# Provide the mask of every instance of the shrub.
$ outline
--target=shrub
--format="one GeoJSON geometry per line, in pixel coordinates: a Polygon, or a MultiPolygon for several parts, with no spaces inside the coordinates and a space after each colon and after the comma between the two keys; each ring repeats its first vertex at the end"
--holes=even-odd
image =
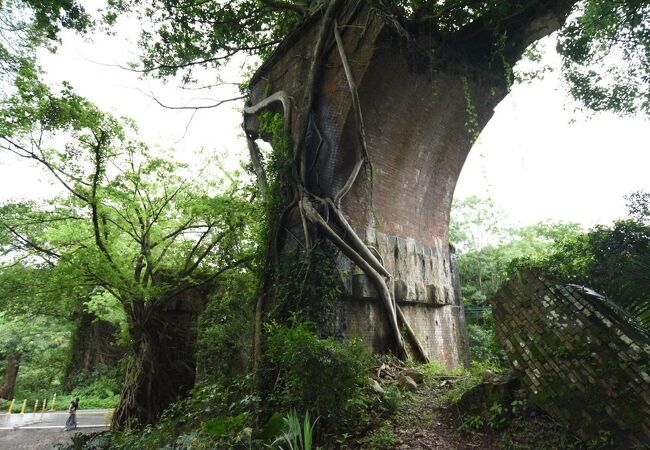
{"type": "MultiPolygon", "coordinates": [[[[112,367],[100,365],[92,369],[79,372],[70,383],[75,387],[68,395],[72,398],[79,397],[82,409],[93,408],[112,408],[118,403],[124,371],[122,363],[112,367]]],[[[59,406],[62,407],[67,407],[64,396],[59,406]]]]}
{"type": "Polygon", "coordinates": [[[382,405],[388,414],[393,414],[398,411],[399,407],[403,400],[403,394],[397,386],[393,385],[389,385],[384,387],[384,393],[382,399],[382,405]]]}
{"type": "Polygon", "coordinates": [[[251,438],[250,428],[253,416],[258,408],[258,398],[250,393],[250,377],[241,376],[228,380],[228,383],[201,383],[194,388],[189,396],[174,403],[166,410],[157,425],[120,433],[113,433],[113,450],[139,450],[168,449],[180,450],[189,449],[194,450],[231,449],[248,448],[251,438]]]}
{"type": "Polygon", "coordinates": [[[494,328],[494,319],[491,313],[485,315],[485,320],[481,323],[468,324],[468,328],[470,355],[472,361],[482,361],[498,367],[507,367],[508,363],[507,355],[497,341],[494,328]]]}
{"type": "Polygon", "coordinates": [[[275,325],[269,327],[268,345],[265,364],[266,377],[272,378],[274,385],[270,395],[272,406],[277,411],[287,411],[294,409],[301,411],[312,411],[331,432],[333,427],[345,426],[347,420],[353,419],[355,411],[362,402],[363,388],[367,383],[371,362],[371,356],[363,347],[359,340],[353,340],[347,344],[343,344],[331,338],[321,339],[312,332],[312,325],[294,322],[294,326],[290,327],[275,325]]]}
{"type": "Polygon", "coordinates": [[[420,366],[420,369],[428,380],[441,376],[463,376],[467,374],[467,370],[463,367],[458,367],[454,369],[450,370],[446,368],[437,360],[432,360],[427,363],[420,366]]]}
{"type": "Polygon", "coordinates": [[[222,288],[219,293],[211,298],[205,310],[201,316],[198,329],[197,348],[197,378],[200,382],[211,383],[227,383],[230,378],[246,373],[249,363],[252,326],[255,296],[255,287],[259,284],[253,273],[247,272],[233,272],[225,275],[221,282],[222,288]]]}
{"type": "Polygon", "coordinates": [[[383,426],[370,432],[369,434],[359,441],[360,448],[367,449],[378,450],[395,448],[395,445],[398,441],[397,437],[391,428],[389,423],[387,423],[383,426]]]}

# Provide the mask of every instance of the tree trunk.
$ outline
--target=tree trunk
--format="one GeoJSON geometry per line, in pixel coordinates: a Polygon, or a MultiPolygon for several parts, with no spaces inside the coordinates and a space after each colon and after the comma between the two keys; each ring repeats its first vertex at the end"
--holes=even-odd
{"type": "Polygon", "coordinates": [[[172,300],[160,301],[153,301],[135,306],[131,315],[132,348],[119,404],[113,414],[112,427],[116,431],[156,423],[166,408],[173,402],[187,395],[194,385],[195,380],[196,362],[195,357],[198,317],[205,308],[207,293],[199,290],[190,290],[172,300]]]}
{"type": "MultiPolygon", "coordinates": [[[[336,15],[344,49],[338,48],[331,35],[327,40],[315,101],[310,110],[305,141],[306,190],[321,198],[336,199],[349,183],[366,143],[368,162],[341,202],[341,211],[356,233],[390,273],[395,300],[430,358],[437,359],[450,369],[468,363],[461,299],[454,287],[454,267],[448,241],[451,202],[460,171],[476,137],[492,116],[494,108],[506,95],[510,69],[529,43],[560,27],[572,2],[553,2],[518,16],[509,33],[509,40],[500,54],[495,54],[497,37],[471,25],[452,36],[435,35],[423,24],[401,24],[371,1],[345,2],[336,15]],[[349,59],[349,80],[343,62],[343,54],[349,59]],[[353,83],[356,87],[359,109],[355,105],[353,83]]],[[[343,292],[338,312],[325,327],[331,335],[362,338],[369,349],[382,353],[395,349],[386,310],[380,303],[377,285],[349,259],[337,257],[343,292]]],[[[314,19],[289,36],[252,79],[249,105],[259,104],[268,96],[283,90],[287,99],[303,99],[311,60],[323,19],[314,19]]],[[[282,228],[292,235],[279,245],[284,250],[301,235],[301,215],[296,206],[287,216],[282,228]]],[[[295,103],[287,113],[294,143],[301,140],[300,119],[303,105],[295,103]]],[[[248,136],[261,136],[256,116],[248,115],[245,125],[248,136]]],[[[275,307],[273,297],[263,306],[267,312],[275,307]]],[[[270,106],[277,111],[283,111],[277,102],[270,106]]]]}
{"type": "Polygon", "coordinates": [[[6,367],[4,384],[0,389],[0,398],[4,398],[10,400],[14,398],[15,394],[15,387],[21,356],[20,352],[16,351],[9,354],[7,358],[7,365],[6,367]]]}

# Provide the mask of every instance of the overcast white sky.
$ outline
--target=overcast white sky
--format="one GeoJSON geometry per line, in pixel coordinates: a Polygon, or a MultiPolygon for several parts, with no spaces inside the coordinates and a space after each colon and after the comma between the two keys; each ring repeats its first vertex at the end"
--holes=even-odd
{"type": "MultiPolygon", "coordinates": [[[[582,115],[576,114],[555,73],[542,80],[514,87],[512,92],[500,105],[469,157],[456,190],[456,199],[472,195],[490,195],[498,207],[505,211],[514,223],[529,224],[546,219],[581,222],[586,226],[609,222],[625,213],[623,195],[639,189],[650,190],[650,122],[641,118],[620,118],[607,114],[600,114],[588,120],[582,115]]],[[[43,53],[41,61],[51,82],[70,81],[77,91],[108,111],[136,118],[143,139],[151,145],[175,148],[179,159],[191,161],[197,148],[224,154],[231,167],[236,167],[238,158],[245,157],[245,143],[241,137],[241,103],[196,112],[191,122],[192,111],[165,110],[149,97],[152,91],[161,101],[174,105],[193,105],[210,103],[211,99],[201,99],[206,93],[179,89],[178,83],[139,78],[139,74],[117,67],[135,59],[136,45],[121,33],[112,37],[100,35],[88,42],[72,34],[65,34],[62,47],[55,55],[43,53]]],[[[24,162],[0,156],[0,200],[16,197],[29,198],[45,196],[54,192],[44,173],[26,167],[24,162]]],[[[209,94],[211,98],[224,98],[238,94],[231,88],[225,87],[209,94]]],[[[235,77],[239,67],[233,66],[228,74],[235,77]]],[[[207,75],[206,82],[216,81],[207,75]]],[[[551,54],[548,61],[556,61],[551,54]]]]}

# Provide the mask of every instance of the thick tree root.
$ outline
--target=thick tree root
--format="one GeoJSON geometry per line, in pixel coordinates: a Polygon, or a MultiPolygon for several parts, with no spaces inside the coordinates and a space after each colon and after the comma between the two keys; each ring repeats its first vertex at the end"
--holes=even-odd
{"type": "Polygon", "coordinates": [[[382,300],[388,314],[389,325],[394,336],[396,351],[400,358],[405,358],[407,355],[397,320],[397,316],[393,305],[391,292],[385,280],[360,253],[341,236],[325,221],[321,215],[311,204],[308,198],[304,197],[301,203],[307,218],[313,223],[317,224],[322,229],[326,236],[368,276],[372,279],[377,288],[380,299],[382,300]]]}
{"type": "Polygon", "coordinates": [[[256,114],[258,112],[266,108],[270,105],[275,102],[281,102],[283,109],[283,114],[286,120],[290,117],[291,106],[290,105],[290,99],[288,95],[285,91],[281,90],[269,96],[264,99],[255,105],[249,106],[244,107],[244,113],[250,115],[256,114]]]}
{"type": "MultiPolygon", "coordinates": [[[[371,279],[386,310],[388,324],[394,339],[394,347],[398,356],[404,359],[408,356],[399,323],[404,327],[417,359],[424,362],[428,361],[427,353],[396,303],[393,288],[393,278],[380,260],[362,240],[347,221],[340,207],[341,200],[354,185],[363,166],[370,163],[367,148],[361,108],[357,90],[345,51],[338,25],[335,19],[341,0],[331,0],[327,5],[313,53],[302,102],[297,119],[297,132],[290,134],[295,137],[293,145],[293,183],[290,187],[294,199],[288,204],[275,227],[276,232],[281,229],[288,211],[296,207],[299,211],[304,235],[305,247],[308,252],[311,248],[311,240],[308,222],[317,225],[327,237],[371,279]],[[305,142],[309,120],[316,93],[316,87],[323,64],[323,60],[328,38],[328,31],[332,29],[351,94],[359,136],[360,155],[343,187],[332,198],[319,198],[306,188],[307,171],[305,142]],[[312,203],[319,203],[323,209],[322,215],[312,203]]],[[[285,130],[289,135],[292,120],[290,98],[284,91],[278,91],[255,105],[246,107],[245,114],[255,114],[275,102],[281,102],[284,110],[285,130]]],[[[263,308],[262,294],[256,308],[255,321],[254,362],[261,358],[261,340],[263,308]]],[[[258,179],[266,184],[266,178],[252,138],[249,137],[249,148],[258,179]]],[[[277,248],[278,234],[274,232],[272,248],[277,248]]],[[[277,274],[277,264],[274,265],[277,274]]]]}
{"type": "Polygon", "coordinates": [[[264,168],[260,151],[254,139],[246,132],[247,143],[252,166],[256,174],[256,178],[257,178],[261,196],[263,200],[267,200],[268,184],[266,174],[264,168]]]}

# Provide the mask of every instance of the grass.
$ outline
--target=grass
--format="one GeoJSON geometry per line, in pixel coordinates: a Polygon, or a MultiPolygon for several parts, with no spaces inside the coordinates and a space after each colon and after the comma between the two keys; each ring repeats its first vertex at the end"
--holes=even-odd
{"type": "Polygon", "coordinates": [[[446,369],[438,360],[433,360],[425,364],[417,366],[416,367],[424,373],[425,378],[429,381],[434,378],[441,377],[459,377],[467,375],[468,373],[467,369],[461,367],[451,370],[446,369]]]}
{"type": "Polygon", "coordinates": [[[394,446],[397,442],[397,437],[394,433],[389,422],[386,422],[383,426],[372,431],[365,436],[365,437],[358,441],[360,448],[367,449],[380,450],[394,448],[394,446]]]}
{"type": "MultiPolygon", "coordinates": [[[[119,395],[113,395],[108,397],[86,396],[78,395],[73,393],[65,395],[57,395],[55,403],[54,411],[67,411],[70,401],[77,396],[80,398],[80,409],[108,409],[115,408],[119,400],[119,395]]],[[[37,399],[27,394],[25,398],[17,397],[12,410],[13,413],[20,413],[23,404],[23,400],[27,399],[25,413],[34,413],[34,406],[37,399]]],[[[0,413],[5,413],[8,411],[11,401],[5,400],[0,401],[0,413]]],[[[51,411],[52,396],[47,399],[46,411],[51,411]]],[[[37,413],[42,411],[43,398],[39,398],[38,402],[37,413]]]]}

